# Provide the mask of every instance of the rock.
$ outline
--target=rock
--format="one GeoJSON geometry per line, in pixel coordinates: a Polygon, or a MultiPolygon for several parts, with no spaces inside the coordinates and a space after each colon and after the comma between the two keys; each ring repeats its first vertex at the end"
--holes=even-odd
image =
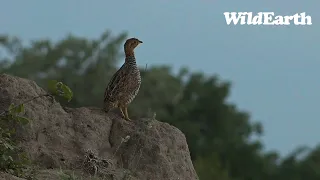
{"type": "MultiPolygon", "coordinates": [[[[33,161],[41,167],[41,171],[61,168],[70,170],[83,172],[83,176],[93,173],[99,176],[109,177],[111,179],[123,179],[126,177],[139,180],[197,180],[198,178],[191,161],[189,149],[184,134],[178,129],[166,123],[160,122],[152,118],[142,119],[136,119],[131,122],[122,119],[117,112],[106,113],[99,108],[88,107],[74,108],[64,108],[57,102],[48,96],[43,96],[25,104],[25,116],[32,120],[26,127],[20,128],[17,137],[20,142],[20,146],[28,153],[33,161]]],[[[19,104],[33,98],[48,93],[34,83],[30,80],[12,76],[3,73],[0,77],[0,112],[7,109],[11,103],[19,104]]]]}
{"type": "Polygon", "coordinates": [[[0,173],[0,180],[24,180],[24,179],[17,177],[7,173],[1,172],[0,173]]]}

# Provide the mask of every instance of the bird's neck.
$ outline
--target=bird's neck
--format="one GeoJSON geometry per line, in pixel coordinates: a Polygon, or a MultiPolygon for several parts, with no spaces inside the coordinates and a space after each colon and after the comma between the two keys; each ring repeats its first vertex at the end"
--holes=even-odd
{"type": "Polygon", "coordinates": [[[131,49],[127,48],[129,49],[125,49],[125,53],[126,57],[132,57],[133,56],[134,58],[134,51],[135,50],[131,49]]]}
{"type": "Polygon", "coordinates": [[[136,64],[136,59],[135,58],[134,51],[132,50],[128,51],[125,51],[125,63],[132,64],[136,64]]]}

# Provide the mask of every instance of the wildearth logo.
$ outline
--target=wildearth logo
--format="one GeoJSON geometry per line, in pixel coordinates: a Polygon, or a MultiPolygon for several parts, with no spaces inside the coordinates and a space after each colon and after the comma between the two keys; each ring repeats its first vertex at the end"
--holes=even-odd
{"type": "Polygon", "coordinates": [[[234,25],[237,25],[240,20],[240,25],[291,25],[292,23],[295,25],[312,25],[312,20],[311,16],[307,15],[306,14],[305,12],[301,13],[297,13],[293,15],[288,15],[284,16],[278,15],[276,17],[274,12],[260,12],[253,16],[253,12],[224,12],[224,14],[227,25],[231,25],[230,24],[232,21],[234,25]]]}

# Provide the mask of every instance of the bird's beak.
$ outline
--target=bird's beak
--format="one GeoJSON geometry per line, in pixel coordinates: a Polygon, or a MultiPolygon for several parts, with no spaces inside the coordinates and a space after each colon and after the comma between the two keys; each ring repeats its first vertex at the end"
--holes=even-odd
{"type": "Polygon", "coordinates": [[[139,40],[139,43],[143,43],[143,42],[139,40]]]}

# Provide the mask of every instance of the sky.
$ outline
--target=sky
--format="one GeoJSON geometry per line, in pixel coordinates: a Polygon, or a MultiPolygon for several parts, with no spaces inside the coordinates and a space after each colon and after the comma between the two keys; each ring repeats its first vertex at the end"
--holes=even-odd
{"type": "Polygon", "coordinates": [[[319,47],[320,35],[320,0],[301,1],[283,0],[270,0],[266,1],[256,0],[231,0],[227,1],[217,0],[137,0],[133,1],[87,0],[58,0],[52,1],[34,0],[24,1],[12,0],[1,2],[0,11],[0,34],[6,34],[15,35],[27,40],[42,38],[49,38],[53,40],[58,40],[64,37],[69,33],[90,38],[98,38],[107,28],[115,35],[126,31],[130,37],[137,37],[145,43],[136,50],[137,62],[142,66],[158,65],[163,64],[173,66],[175,70],[185,66],[189,67],[193,71],[201,71],[209,75],[218,74],[223,80],[232,81],[232,91],[229,101],[236,104],[241,110],[250,112],[252,121],[258,121],[262,123],[265,131],[262,138],[266,151],[276,150],[284,156],[299,146],[304,145],[315,147],[320,141],[320,126],[319,115],[320,63],[319,47]],[[305,12],[312,17],[313,26],[254,26],[226,25],[223,12],[274,12],[278,15],[291,15],[298,13],[305,12]]]}

